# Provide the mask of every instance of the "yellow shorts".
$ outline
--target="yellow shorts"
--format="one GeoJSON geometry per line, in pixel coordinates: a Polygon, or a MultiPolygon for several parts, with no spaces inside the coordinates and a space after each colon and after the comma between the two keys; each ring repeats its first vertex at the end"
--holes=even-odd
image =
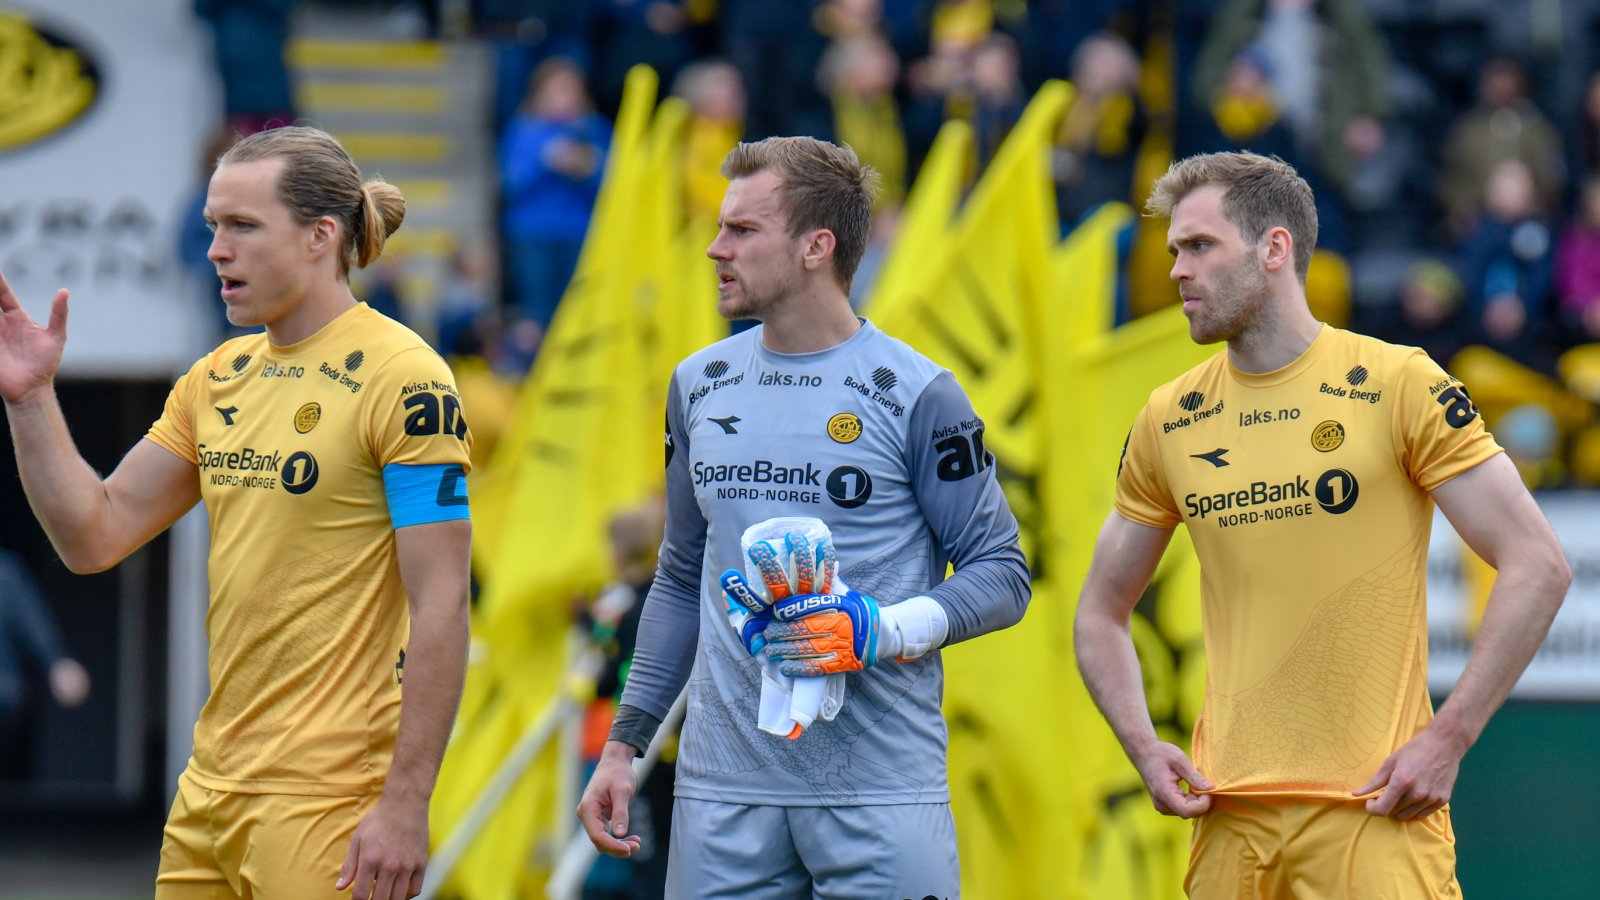
{"type": "Polygon", "coordinates": [[[179,779],[178,790],[165,827],[155,894],[157,900],[276,900],[280,898],[333,898],[348,900],[349,892],[334,889],[356,827],[378,797],[374,794],[355,796],[312,796],[238,793],[207,790],[192,781],[187,770],[179,779]]]}
{"type": "Polygon", "coordinates": [[[1407,822],[1367,814],[1363,801],[1327,801],[1214,794],[1211,810],[1198,819],[1193,834],[1189,867],[1184,886],[1191,900],[1440,900],[1462,896],[1455,875],[1454,838],[1447,807],[1421,820],[1407,822]]]}

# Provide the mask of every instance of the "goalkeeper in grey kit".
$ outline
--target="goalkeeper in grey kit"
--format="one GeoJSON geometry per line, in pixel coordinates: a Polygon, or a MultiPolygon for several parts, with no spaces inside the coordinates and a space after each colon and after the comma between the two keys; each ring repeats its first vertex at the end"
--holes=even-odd
{"type": "Polygon", "coordinates": [[[940,648],[1015,624],[1023,617],[1031,590],[1016,526],[984,448],[982,423],[950,373],[852,313],[847,288],[866,247],[874,176],[849,149],[809,138],[772,138],[733,149],[722,167],[730,181],[710,255],[720,277],[718,313],[762,324],[695,353],[676,367],[667,402],[667,527],[656,577],[642,613],[636,654],[609,742],[577,812],[598,850],[624,857],[640,846],[626,828],[634,781],[629,763],[646,747],[685,682],[689,704],[679,749],[668,880],[668,897],[956,897],[961,886],[947,780],[940,648]],[[843,681],[842,702],[786,737],[767,723],[766,689],[809,676],[843,681]],[[745,531],[782,516],[825,524],[821,543],[799,534],[749,544],[745,531]],[[766,582],[737,578],[754,563],[766,582]]]}

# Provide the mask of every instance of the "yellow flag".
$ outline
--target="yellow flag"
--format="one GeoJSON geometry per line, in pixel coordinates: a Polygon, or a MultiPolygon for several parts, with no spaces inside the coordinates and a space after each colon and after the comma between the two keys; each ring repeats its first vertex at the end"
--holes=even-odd
{"type": "MultiPolygon", "coordinates": [[[[681,108],[658,119],[659,134],[650,131],[656,86],[655,74],[642,67],[630,73],[594,217],[577,270],[518,402],[517,418],[504,437],[491,467],[500,473],[493,499],[501,502],[484,545],[491,558],[477,616],[483,658],[469,669],[470,718],[461,718],[436,789],[434,831],[442,840],[528,725],[554,701],[568,663],[563,650],[573,601],[589,596],[612,575],[605,528],[614,510],[639,502],[661,487],[659,374],[653,329],[660,307],[674,302],[681,286],[668,251],[681,224],[671,185],[656,184],[676,172],[653,169],[681,134],[681,108]]],[[[530,877],[538,882],[553,860],[553,817],[571,814],[554,808],[559,789],[553,752],[548,752],[519,783],[463,859],[452,882],[460,894],[473,900],[517,897],[530,877]]]]}
{"type": "Polygon", "coordinates": [[[866,314],[875,320],[894,320],[896,308],[909,300],[924,287],[928,260],[942,247],[949,233],[967,181],[967,173],[973,160],[973,137],[971,128],[964,120],[952,119],[942,126],[917,176],[901,216],[900,224],[878,280],[873,286],[865,307],[866,314]]]}

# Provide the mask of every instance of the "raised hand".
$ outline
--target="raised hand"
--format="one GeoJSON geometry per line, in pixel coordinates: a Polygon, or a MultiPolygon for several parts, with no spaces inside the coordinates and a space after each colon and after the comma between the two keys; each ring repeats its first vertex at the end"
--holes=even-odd
{"type": "Polygon", "coordinates": [[[68,305],[68,291],[62,288],[54,296],[47,326],[41,328],[24,309],[4,276],[0,273],[0,398],[9,403],[18,403],[32,391],[50,383],[59,367],[65,342],[68,305]]]}

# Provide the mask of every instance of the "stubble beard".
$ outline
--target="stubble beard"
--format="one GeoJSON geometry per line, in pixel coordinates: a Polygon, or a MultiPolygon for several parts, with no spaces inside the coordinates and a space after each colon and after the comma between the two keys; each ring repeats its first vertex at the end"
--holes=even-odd
{"type": "Polygon", "coordinates": [[[750,319],[762,321],[788,297],[795,292],[796,286],[794,277],[786,277],[774,283],[769,283],[765,290],[752,290],[747,283],[736,278],[735,285],[740,293],[719,298],[718,311],[723,318],[729,320],[750,319]]]}
{"type": "Polygon", "coordinates": [[[1270,293],[1266,276],[1255,259],[1247,257],[1220,277],[1201,302],[1200,314],[1190,319],[1191,338],[1198,344],[1207,345],[1222,341],[1233,342],[1250,336],[1264,324],[1268,314],[1270,293]]]}

